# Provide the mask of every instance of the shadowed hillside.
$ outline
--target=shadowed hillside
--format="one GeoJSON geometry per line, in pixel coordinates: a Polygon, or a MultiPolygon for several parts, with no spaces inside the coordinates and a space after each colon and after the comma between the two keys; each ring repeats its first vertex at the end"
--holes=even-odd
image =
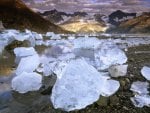
{"type": "Polygon", "coordinates": [[[119,23],[121,24],[117,27],[112,29],[109,29],[109,32],[122,33],[150,33],[150,13],[143,13],[142,15],[132,19],[119,23]]]}
{"type": "Polygon", "coordinates": [[[0,20],[2,21],[5,28],[12,28],[22,30],[26,29],[30,29],[37,32],[43,32],[52,31],[56,33],[66,33],[66,31],[57,26],[46,20],[38,14],[34,12],[30,9],[20,0],[0,0],[0,20]]]}

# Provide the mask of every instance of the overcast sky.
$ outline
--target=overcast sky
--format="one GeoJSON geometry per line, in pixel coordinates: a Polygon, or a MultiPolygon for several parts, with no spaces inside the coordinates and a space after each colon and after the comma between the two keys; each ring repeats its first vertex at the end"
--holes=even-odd
{"type": "Polygon", "coordinates": [[[28,5],[35,10],[49,10],[56,9],[60,11],[70,12],[71,13],[77,11],[84,11],[90,13],[100,13],[107,14],[119,9],[130,12],[146,12],[150,11],[150,0],[22,0],[25,1],[27,5],[28,5]]]}

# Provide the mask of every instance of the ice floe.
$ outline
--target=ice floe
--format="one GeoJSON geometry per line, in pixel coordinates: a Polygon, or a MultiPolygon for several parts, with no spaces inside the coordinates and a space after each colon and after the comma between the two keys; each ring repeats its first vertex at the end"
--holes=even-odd
{"type": "Polygon", "coordinates": [[[25,72],[21,73],[18,77],[17,75],[14,79],[13,77],[12,84],[12,86],[13,90],[18,91],[20,93],[26,93],[30,91],[35,91],[39,90],[39,89],[42,85],[42,77],[41,75],[34,72],[29,73],[25,72]]]}
{"type": "Polygon", "coordinates": [[[142,75],[148,80],[150,80],[150,67],[144,66],[141,71],[142,75]]]}

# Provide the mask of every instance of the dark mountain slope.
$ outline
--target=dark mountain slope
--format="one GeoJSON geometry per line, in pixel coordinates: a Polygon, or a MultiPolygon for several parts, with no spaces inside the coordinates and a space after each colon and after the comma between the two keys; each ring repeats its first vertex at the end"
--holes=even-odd
{"type": "Polygon", "coordinates": [[[0,20],[2,21],[5,28],[12,28],[21,30],[28,29],[39,32],[44,32],[51,31],[57,33],[67,33],[66,31],[50,22],[46,20],[41,16],[38,14],[34,12],[30,9],[20,0],[0,0],[0,20]]]}

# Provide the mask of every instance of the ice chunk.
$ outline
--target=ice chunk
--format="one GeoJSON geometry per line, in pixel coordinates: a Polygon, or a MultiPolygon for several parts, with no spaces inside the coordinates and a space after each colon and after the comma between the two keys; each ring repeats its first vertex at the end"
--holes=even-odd
{"type": "Polygon", "coordinates": [[[102,87],[101,91],[101,95],[107,97],[112,95],[119,89],[120,85],[120,83],[118,81],[114,80],[108,80],[106,81],[105,81],[103,86],[102,87]]]}
{"type": "Polygon", "coordinates": [[[56,65],[56,62],[51,62],[53,63],[48,63],[44,64],[43,68],[43,72],[44,76],[49,76],[53,74],[55,72],[53,72],[56,65]]]}
{"type": "Polygon", "coordinates": [[[112,66],[108,69],[111,76],[113,77],[126,76],[127,72],[128,65],[116,65],[112,66]]]}
{"type": "Polygon", "coordinates": [[[142,75],[148,80],[150,80],[150,67],[144,66],[141,71],[142,75]]]}
{"type": "Polygon", "coordinates": [[[50,37],[54,35],[54,33],[52,32],[47,32],[46,35],[46,37],[50,37]]]}
{"type": "Polygon", "coordinates": [[[14,78],[13,78],[12,82],[12,86],[13,90],[18,91],[20,93],[26,93],[30,91],[35,91],[39,90],[40,86],[41,88],[42,82],[42,76],[39,74],[32,72],[34,73],[31,73],[23,72],[21,75],[17,76],[14,78]]]}
{"type": "Polygon", "coordinates": [[[137,93],[141,95],[142,94],[148,94],[149,93],[148,89],[149,87],[149,83],[147,82],[136,81],[138,82],[133,82],[133,84],[131,86],[130,90],[137,93]]]}
{"type": "Polygon", "coordinates": [[[111,80],[107,80],[108,78],[101,75],[94,67],[90,65],[83,59],[76,59],[69,61],[61,62],[56,70],[58,72],[54,72],[57,74],[57,80],[52,90],[51,100],[55,109],[60,108],[66,111],[71,111],[73,110],[85,108],[86,106],[91,104],[98,100],[100,96],[101,93],[106,96],[112,95],[118,89],[119,85],[120,84],[116,81],[111,80]],[[60,68],[61,66],[61,70],[60,68]]]}
{"type": "Polygon", "coordinates": [[[78,38],[76,39],[75,39],[73,43],[74,43],[74,48],[80,48],[87,49],[91,49],[98,48],[98,46],[103,42],[96,38],[78,38]]]}
{"type": "Polygon", "coordinates": [[[120,49],[114,44],[110,41],[111,42],[104,42],[101,46],[99,50],[98,48],[95,52],[95,57],[96,67],[100,70],[104,70],[109,68],[110,66],[119,64],[123,64],[127,62],[127,58],[124,52],[120,49]]]}
{"type": "Polygon", "coordinates": [[[79,60],[75,60],[71,61],[65,68],[64,67],[60,74],[62,74],[61,77],[58,74],[59,77],[56,82],[56,83],[53,88],[52,93],[51,100],[55,108],[60,108],[65,110],[66,111],[71,111],[76,109],[80,109],[85,107],[90,104],[91,104],[97,100],[98,100],[100,93],[100,88],[103,83],[103,80],[101,80],[100,76],[96,69],[86,63],[84,60],[78,59],[79,60]]]}
{"type": "Polygon", "coordinates": [[[51,38],[52,40],[56,39],[57,40],[61,39],[61,36],[58,34],[53,34],[51,38]]]}
{"type": "Polygon", "coordinates": [[[140,107],[141,108],[145,106],[146,106],[150,107],[150,96],[148,95],[136,95],[136,96],[131,98],[131,100],[136,107],[140,107]]]}
{"type": "Polygon", "coordinates": [[[15,47],[14,52],[17,57],[21,57],[30,56],[37,54],[37,53],[33,47],[18,47],[20,48],[16,48],[15,47]]]}
{"type": "Polygon", "coordinates": [[[35,32],[33,33],[32,33],[35,38],[35,39],[40,40],[44,39],[43,38],[42,34],[39,34],[35,32]]]}
{"type": "Polygon", "coordinates": [[[69,35],[68,40],[74,40],[76,38],[74,36],[70,36],[69,35]]]}
{"type": "Polygon", "coordinates": [[[25,71],[26,72],[32,72],[39,66],[40,62],[39,56],[37,55],[32,55],[34,56],[29,56],[21,59],[21,60],[17,68],[16,73],[18,75],[19,75],[23,72],[25,71]]]}

